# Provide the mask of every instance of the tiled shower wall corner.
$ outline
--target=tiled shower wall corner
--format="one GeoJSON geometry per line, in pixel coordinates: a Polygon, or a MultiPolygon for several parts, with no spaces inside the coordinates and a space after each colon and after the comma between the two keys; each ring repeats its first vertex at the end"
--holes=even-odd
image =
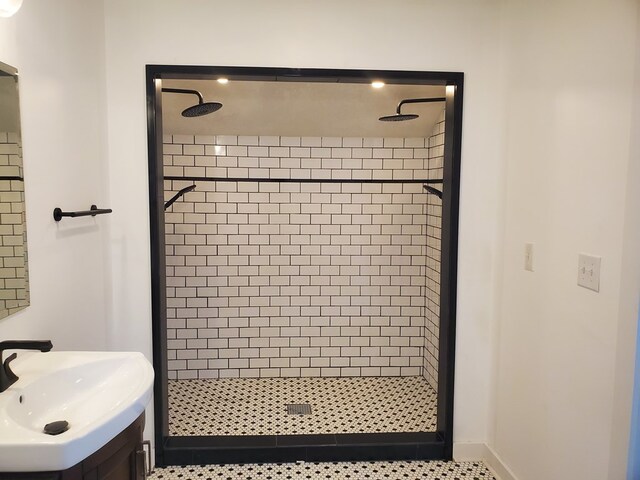
{"type": "MultiPolygon", "coordinates": [[[[17,179],[2,179],[0,183],[0,311],[3,315],[15,312],[18,308],[29,296],[27,277],[27,264],[25,247],[26,243],[26,234],[24,218],[24,181],[17,179]]],[[[0,176],[22,178],[23,176],[21,143],[17,134],[9,132],[0,132],[0,176]]]]}
{"type": "MultiPolygon", "coordinates": [[[[225,181],[200,182],[195,189],[176,202],[165,214],[166,241],[169,378],[320,376],[411,376],[423,374],[425,361],[425,293],[427,289],[427,196],[421,183],[353,183],[225,181]]],[[[213,136],[166,135],[164,149],[164,175],[229,178],[326,179],[425,179],[441,175],[441,166],[430,165],[426,138],[380,138],[213,136]]],[[[165,180],[165,195],[167,199],[191,181],[165,180]]]]}
{"type": "MultiPolygon", "coordinates": [[[[425,312],[424,345],[423,352],[424,356],[423,375],[434,390],[438,392],[438,365],[439,343],[440,313],[441,236],[442,210],[442,201],[436,195],[428,195],[426,204],[427,212],[427,222],[425,226],[427,242],[425,246],[426,250],[425,312]]],[[[444,161],[444,142],[445,120],[443,111],[434,127],[432,135],[427,138],[428,154],[428,163],[430,170],[431,178],[442,178],[444,161]]],[[[442,183],[433,186],[442,191],[442,183]]]]}

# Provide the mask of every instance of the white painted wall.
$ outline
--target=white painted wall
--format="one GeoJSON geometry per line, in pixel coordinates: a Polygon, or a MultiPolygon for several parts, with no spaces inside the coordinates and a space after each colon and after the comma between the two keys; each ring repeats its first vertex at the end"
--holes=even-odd
{"type": "Polygon", "coordinates": [[[226,1],[191,0],[188,5],[176,0],[110,0],[106,2],[107,65],[110,180],[113,208],[119,213],[112,218],[114,317],[111,327],[111,345],[120,349],[140,349],[150,353],[150,308],[146,120],[144,78],[144,64],[185,64],[465,71],[466,76],[463,150],[457,376],[455,438],[483,442],[487,432],[492,326],[496,313],[496,275],[500,270],[500,244],[503,177],[500,137],[490,125],[500,124],[499,42],[498,0],[464,0],[454,3],[431,0],[390,2],[381,0],[323,1],[280,0],[268,2],[258,0],[226,1]]]}
{"type": "Polygon", "coordinates": [[[111,304],[108,247],[108,216],[86,219],[66,220],[57,225],[52,216],[53,207],[59,206],[67,210],[85,210],[94,202],[99,206],[108,205],[106,139],[104,35],[103,7],[100,1],[66,0],[53,2],[29,0],[13,18],[0,18],[0,60],[19,69],[24,158],[31,306],[19,313],[0,321],[0,339],[51,338],[56,349],[105,349],[107,321],[111,304]]]}
{"type": "Polygon", "coordinates": [[[522,480],[544,478],[622,478],[626,453],[633,344],[638,295],[638,187],[626,177],[638,179],[638,143],[629,144],[639,125],[637,105],[632,118],[631,99],[640,97],[637,80],[632,84],[637,58],[637,4],[634,0],[533,2],[404,0],[391,3],[381,0],[325,1],[193,0],[187,3],[174,0],[105,0],[104,25],[101,0],[28,0],[13,19],[0,19],[0,60],[20,68],[21,82],[32,304],[26,311],[0,322],[0,337],[51,337],[58,348],[117,349],[151,352],[146,124],[144,65],[148,63],[438,70],[466,72],[463,147],[455,417],[455,441],[488,442],[522,480]],[[575,286],[577,251],[603,255],[602,291],[598,295],[575,286]],[[50,215],[54,205],[76,210],[94,202],[114,207],[113,215],[55,225],[50,215]],[[524,241],[536,243],[536,273],[521,270],[524,241]]]}
{"type": "Polygon", "coordinates": [[[504,8],[507,184],[504,247],[504,275],[501,299],[494,431],[489,443],[520,480],[577,478],[584,479],[623,479],[625,472],[636,319],[638,303],[638,243],[623,250],[625,237],[638,232],[637,187],[626,181],[632,171],[637,184],[638,142],[631,148],[632,135],[637,136],[637,120],[632,124],[632,98],[638,99],[638,87],[633,85],[637,54],[637,2],[619,1],[506,2],[504,8]],[[578,251],[602,256],[601,292],[597,293],[576,286],[578,251]],[[535,243],[535,272],[526,272],[523,268],[524,242],[535,243]]]}

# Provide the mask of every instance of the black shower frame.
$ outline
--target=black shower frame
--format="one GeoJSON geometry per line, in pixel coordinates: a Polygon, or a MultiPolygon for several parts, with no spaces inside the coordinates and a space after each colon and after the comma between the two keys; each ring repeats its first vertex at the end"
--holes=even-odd
{"type": "Polygon", "coordinates": [[[153,362],[156,374],[154,388],[155,463],[159,466],[216,463],[245,463],[260,462],[438,459],[451,460],[453,448],[453,407],[455,352],[458,235],[463,93],[464,73],[448,72],[249,67],[155,65],[146,65],[150,225],[153,362]],[[430,85],[446,86],[443,191],[441,285],[437,423],[436,432],[378,433],[302,435],[217,436],[168,436],[168,383],[166,321],[166,298],[164,228],[164,180],[162,160],[162,104],[161,97],[162,79],[213,79],[224,76],[232,80],[344,83],[369,83],[374,80],[383,80],[389,84],[430,85]]]}

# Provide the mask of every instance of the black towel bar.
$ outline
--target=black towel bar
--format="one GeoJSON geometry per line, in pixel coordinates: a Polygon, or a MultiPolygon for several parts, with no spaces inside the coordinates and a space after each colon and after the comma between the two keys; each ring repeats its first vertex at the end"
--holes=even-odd
{"type": "Polygon", "coordinates": [[[96,205],[91,205],[90,210],[86,211],[67,212],[63,212],[59,207],[56,207],[53,212],[53,216],[56,222],[60,221],[64,217],[71,217],[94,216],[104,214],[112,213],[112,209],[98,209],[96,205]]]}

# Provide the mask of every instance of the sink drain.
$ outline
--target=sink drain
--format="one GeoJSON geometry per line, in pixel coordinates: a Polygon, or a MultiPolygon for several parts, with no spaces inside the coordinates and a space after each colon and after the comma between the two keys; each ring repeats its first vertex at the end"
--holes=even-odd
{"type": "Polygon", "coordinates": [[[60,421],[56,421],[45,425],[43,430],[45,434],[52,435],[58,435],[68,430],[69,428],[69,422],[62,420],[60,421]]]}

